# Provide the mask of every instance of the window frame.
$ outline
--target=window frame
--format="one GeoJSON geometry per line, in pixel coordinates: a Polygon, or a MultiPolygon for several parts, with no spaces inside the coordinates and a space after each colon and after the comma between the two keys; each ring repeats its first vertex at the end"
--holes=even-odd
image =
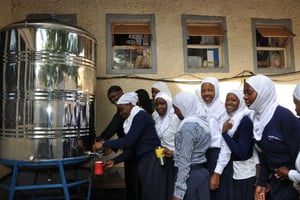
{"type": "MultiPolygon", "coordinates": [[[[254,71],[255,73],[270,74],[288,73],[296,71],[295,70],[295,66],[294,47],[293,36],[289,36],[292,38],[289,38],[290,42],[290,43],[289,47],[285,47],[285,52],[287,51],[288,49],[290,57],[285,54],[285,63],[290,63],[289,66],[285,66],[284,68],[270,68],[258,67],[257,52],[260,48],[261,50],[259,51],[264,51],[264,48],[257,47],[257,41],[256,32],[257,28],[262,27],[268,27],[269,25],[269,29],[274,29],[271,27],[277,26],[282,28],[286,28],[288,31],[292,33],[292,23],[291,19],[266,19],[252,18],[252,26],[253,48],[253,55],[254,71]]],[[[273,47],[266,46],[265,49],[271,48],[273,47]]],[[[270,50],[265,50],[268,51],[272,51],[270,50]]],[[[280,36],[276,37],[279,38],[280,36]]],[[[275,47],[274,50],[276,50],[275,47]]]]}
{"type": "MultiPolygon", "coordinates": [[[[183,40],[183,44],[184,66],[184,72],[189,73],[197,73],[214,72],[218,73],[219,72],[226,73],[224,72],[229,72],[228,49],[227,33],[226,22],[226,17],[211,16],[189,15],[182,15],[182,22],[183,40]],[[221,57],[223,65],[223,67],[209,67],[189,68],[188,65],[188,47],[187,40],[189,37],[188,31],[188,27],[189,21],[195,21],[195,23],[203,23],[220,24],[223,29],[223,35],[222,44],[218,45],[220,50],[222,54],[221,57]]],[[[219,52],[219,56],[220,58],[220,54],[219,52]]]]}
{"type": "Polygon", "coordinates": [[[157,65],[156,44],[156,39],[155,22],[155,18],[154,14],[142,15],[138,15],[116,14],[107,14],[106,17],[106,36],[107,34],[106,47],[107,50],[106,55],[106,73],[111,74],[153,74],[157,73],[157,65]],[[149,22],[150,24],[151,36],[150,48],[151,46],[151,58],[152,68],[146,69],[113,69],[113,51],[112,40],[113,42],[112,36],[113,38],[112,27],[113,23],[120,22],[131,22],[129,21],[136,22],[149,22]]]}

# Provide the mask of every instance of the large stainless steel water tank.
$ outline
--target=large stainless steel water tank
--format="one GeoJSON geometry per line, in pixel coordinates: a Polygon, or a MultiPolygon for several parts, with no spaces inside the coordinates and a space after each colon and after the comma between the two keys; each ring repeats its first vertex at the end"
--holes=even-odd
{"type": "Polygon", "coordinates": [[[29,160],[60,159],[81,156],[91,145],[94,135],[94,107],[96,52],[96,41],[92,35],[80,28],[52,21],[25,21],[9,25],[1,30],[0,47],[0,143],[0,158],[18,160],[29,160]]]}

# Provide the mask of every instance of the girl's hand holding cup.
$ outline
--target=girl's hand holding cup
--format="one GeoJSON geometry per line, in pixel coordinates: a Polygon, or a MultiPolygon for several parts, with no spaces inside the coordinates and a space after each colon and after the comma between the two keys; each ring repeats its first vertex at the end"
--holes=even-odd
{"type": "Polygon", "coordinates": [[[166,157],[173,157],[173,151],[172,151],[167,148],[165,148],[164,152],[163,152],[166,157]]]}

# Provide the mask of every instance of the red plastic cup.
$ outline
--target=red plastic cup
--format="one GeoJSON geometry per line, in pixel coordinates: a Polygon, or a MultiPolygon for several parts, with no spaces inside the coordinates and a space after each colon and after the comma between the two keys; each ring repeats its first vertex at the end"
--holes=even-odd
{"type": "Polygon", "coordinates": [[[103,161],[95,161],[94,164],[94,174],[97,175],[102,175],[103,173],[103,161]]]}

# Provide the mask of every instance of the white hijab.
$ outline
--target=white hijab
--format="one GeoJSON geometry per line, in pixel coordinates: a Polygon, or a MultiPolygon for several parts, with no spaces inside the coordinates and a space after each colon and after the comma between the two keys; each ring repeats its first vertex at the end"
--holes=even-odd
{"type": "Polygon", "coordinates": [[[169,95],[164,92],[160,92],[155,96],[155,100],[158,98],[160,98],[164,99],[167,103],[167,110],[164,116],[160,116],[157,112],[158,111],[154,111],[158,114],[153,115],[156,116],[155,119],[156,124],[155,125],[157,132],[158,136],[161,137],[161,136],[170,126],[172,122],[172,120],[174,113],[174,109],[172,103],[172,99],[169,95]]]}
{"type": "Polygon", "coordinates": [[[133,105],[137,105],[136,104],[138,100],[138,96],[137,93],[133,92],[127,92],[129,93],[124,93],[119,99],[117,102],[117,106],[119,104],[129,104],[129,103],[133,105]]]}
{"type": "MultiPolygon", "coordinates": [[[[202,82],[200,88],[202,87],[202,84],[207,83],[209,83],[213,85],[215,90],[215,95],[211,103],[207,104],[202,98],[200,93],[200,96],[201,98],[204,106],[207,113],[208,118],[215,116],[218,120],[220,116],[224,114],[225,111],[223,102],[221,102],[219,95],[219,84],[217,79],[213,77],[206,77],[202,82]]],[[[201,89],[200,92],[201,94],[201,89]]]]}
{"type": "Polygon", "coordinates": [[[202,98],[201,95],[201,85],[199,86],[195,89],[195,95],[198,100],[202,103],[203,102],[204,103],[202,98]]]}
{"type": "Polygon", "coordinates": [[[127,134],[130,129],[130,128],[132,124],[133,119],[138,112],[143,109],[138,106],[136,106],[137,100],[138,102],[138,97],[137,93],[133,92],[127,92],[129,93],[124,93],[119,99],[117,102],[117,105],[124,104],[131,104],[135,106],[131,109],[129,117],[126,119],[125,120],[123,124],[124,133],[127,134]]]}
{"type": "Polygon", "coordinates": [[[299,101],[300,101],[300,83],[298,83],[295,88],[293,92],[293,96],[299,101]]]}
{"type": "Polygon", "coordinates": [[[159,81],[155,83],[152,85],[152,88],[158,89],[160,92],[164,92],[170,96],[171,96],[171,93],[166,83],[159,81]]]}
{"type": "Polygon", "coordinates": [[[250,114],[250,110],[246,107],[246,105],[244,101],[242,92],[239,90],[232,90],[228,92],[227,95],[230,94],[234,94],[239,100],[239,105],[236,111],[235,111],[231,113],[227,113],[228,117],[233,124],[233,127],[230,129],[229,129],[227,133],[232,137],[237,129],[243,117],[250,114]]]}
{"type": "Polygon", "coordinates": [[[274,85],[271,79],[266,76],[262,75],[257,75],[249,78],[246,82],[247,83],[257,92],[257,96],[253,103],[248,108],[255,111],[253,118],[253,125],[254,123],[253,132],[254,136],[257,141],[261,141],[263,131],[265,127],[271,119],[278,105],[277,101],[276,100],[276,90],[274,85]]]}
{"type": "Polygon", "coordinates": [[[178,128],[179,131],[185,122],[196,122],[203,128],[205,132],[209,133],[209,127],[208,122],[205,117],[201,117],[201,108],[199,103],[195,96],[195,95],[192,94],[187,92],[181,92],[177,94],[176,95],[173,100],[173,105],[174,105],[179,108],[184,118],[181,122],[178,128]]]}

